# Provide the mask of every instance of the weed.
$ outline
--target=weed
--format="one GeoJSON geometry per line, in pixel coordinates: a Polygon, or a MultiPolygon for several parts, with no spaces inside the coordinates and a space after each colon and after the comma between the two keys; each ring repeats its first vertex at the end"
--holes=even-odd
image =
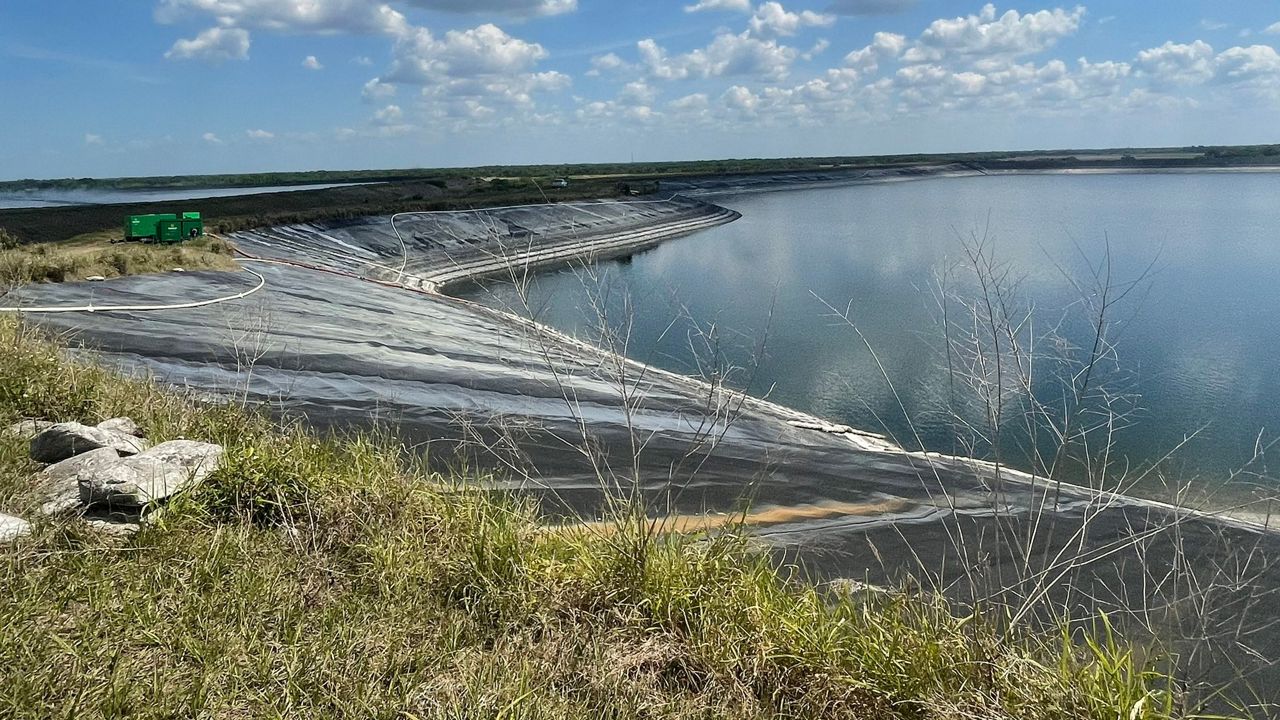
{"type": "MultiPolygon", "coordinates": [[[[906,593],[834,594],[806,585],[734,529],[701,536],[655,535],[620,516],[611,530],[542,527],[530,502],[483,490],[485,479],[434,473],[383,434],[319,437],[294,426],[281,428],[242,406],[211,403],[69,359],[55,344],[12,319],[0,319],[0,422],[27,417],[88,421],[128,413],[157,441],[183,436],[223,443],[228,461],[203,484],[126,542],[96,536],[75,519],[38,522],[36,534],[0,553],[0,715],[7,717],[346,717],[885,718],[1165,718],[1177,716],[1167,677],[1149,672],[1130,649],[1102,630],[1086,644],[1002,633],[974,617],[957,618],[934,596],[906,593]]],[[[0,440],[0,511],[23,512],[35,503],[22,441],[4,436],[0,440]]]]}

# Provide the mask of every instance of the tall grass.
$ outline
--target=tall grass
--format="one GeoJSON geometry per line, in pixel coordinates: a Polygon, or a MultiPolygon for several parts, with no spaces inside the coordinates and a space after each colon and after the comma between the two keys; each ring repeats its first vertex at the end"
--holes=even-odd
{"type": "Polygon", "coordinates": [[[0,250],[0,286],[10,288],[32,283],[74,281],[93,276],[112,277],[148,273],[167,272],[179,267],[189,270],[206,269],[232,269],[236,268],[230,245],[220,239],[207,237],[174,245],[160,245],[136,243],[110,244],[101,239],[80,243],[23,245],[0,250]]]}
{"type": "MultiPolygon", "coordinates": [[[[38,521],[35,534],[0,553],[0,717],[173,717],[876,718],[1177,718],[1170,680],[1145,668],[1131,649],[1100,633],[1088,642],[1003,633],[979,616],[955,617],[938,598],[914,593],[842,592],[810,586],[735,529],[697,536],[650,535],[621,520],[608,529],[543,526],[527,500],[484,489],[487,478],[436,472],[384,434],[320,438],[295,426],[279,427],[242,406],[208,403],[97,367],[72,362],[49,340],[12,320],[0,319],[0,422],[27,417],[90,421],[125,413],[137,419],[155,441],[182,436],[226,445],[227,463],[192,494],[177,501],[129,540],[98,536],[75,518],[38,521]]],[[[0,511],[30,516],[39,499],[21,440],[0,438],[0,511]]]]}

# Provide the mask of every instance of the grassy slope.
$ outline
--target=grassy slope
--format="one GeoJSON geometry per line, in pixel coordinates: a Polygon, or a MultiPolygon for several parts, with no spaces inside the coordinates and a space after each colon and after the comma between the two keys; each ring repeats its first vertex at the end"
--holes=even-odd
{"type": "Polygon", "coordinates": [[[0,287],[9,288],[35,282],[59,282],[79,280],[93,276],[112,277],[146,273],[167,272],[179,267],[188,270],[206,269],[227,270],[238,269],[230,245],[221,239],[206,237],[173,245],[134,243],[113,244],[109,233],[88,234],[67,242],[20,245],[5,242],[5,233],[0,229],[0,246],[10,246],[0,251],[0,287]]]}
{"type": "MultiPolygon", "coordinates": [[[[75,519],[39,523],[35,535],[0,553],[0,718],[41,717],[732,718],[1163,718],[1172,716],[1163,677],[1142,672],[1123,648],[1003,637],[982,618],[958,619],[927,597],[867,593],[835,597],[797,581],[735,531],[699,537],[653,536],[623,511],[609,532],[543,527],[519,498],[474,489],[483,479],[435,473],[376,435],[331,440],[276,426],[236,405],[211,405],[92,366],[72,364],[55,345],[10,320],[0,320],[0,423],[27,417],[91,421],[126,413],[139,421],[155,441],[184,436],[224,443],[228,462],[194,494],[172,505],[137,536],[123,541],[95,535],[75,519]]],[[[37,499],[23,442],[0,437],[0,511],[32,517],[37,499]]]]}

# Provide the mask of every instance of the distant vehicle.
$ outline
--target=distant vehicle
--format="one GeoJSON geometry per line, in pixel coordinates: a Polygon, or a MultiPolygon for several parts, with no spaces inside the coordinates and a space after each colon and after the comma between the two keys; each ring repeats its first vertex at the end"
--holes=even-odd
{"type": "Polygon", "coordinates": [[[569,187],[569,180],[565,178],[556,178],[551,183],[551,188],[565,188],[569,187]]]}
{"type": "Polygon", "coordinates": [[[180,214],[150,214],[129,216],[125,222],[124,237],[125,241],[137,241],[161,243],[175,243],[204,236],[203,221],[199,212],[184,212],[180,214]]]}

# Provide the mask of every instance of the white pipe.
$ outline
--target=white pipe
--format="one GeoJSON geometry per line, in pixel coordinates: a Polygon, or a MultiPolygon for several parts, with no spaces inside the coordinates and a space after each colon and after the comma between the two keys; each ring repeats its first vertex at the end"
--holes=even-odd
{"type": "Polygon", "coordinates": [[[265,277],[247,268],[242,269],[258,278],[259,282],[255,287],[247,291],[223,297],[206,300],[185,303],[164,305],[103,305],[35,307],[0,307],[0,312],[21,314],[28,313],[104,312],[123,311],[135,312],[185,309],[201,307],[243,298],[259,291],[265,286],[265,277]]]}

